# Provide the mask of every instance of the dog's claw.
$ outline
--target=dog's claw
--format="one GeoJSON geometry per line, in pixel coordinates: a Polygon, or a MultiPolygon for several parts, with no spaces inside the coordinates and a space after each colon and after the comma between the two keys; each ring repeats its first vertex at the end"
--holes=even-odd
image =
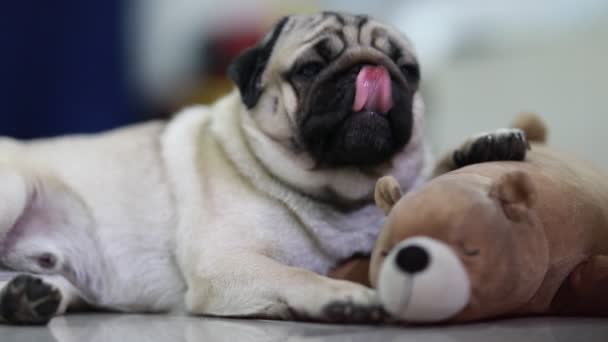
{"type": "Polygon", "coordinates": [[[531,147],[524,132],[519,129],[500,129],[493,132],[479,135],[469,140],[459,149],[454,152],[452,157],[454,164],[458,167],[463,167],[469,165],[486,162],[497,161],[520,161],[524,160],[527,152],[531,147]]]}

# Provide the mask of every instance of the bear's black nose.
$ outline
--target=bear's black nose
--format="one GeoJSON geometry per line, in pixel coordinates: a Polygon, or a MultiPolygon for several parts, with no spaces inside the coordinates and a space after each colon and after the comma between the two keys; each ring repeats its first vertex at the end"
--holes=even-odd
{"type": "Polygon", "coordinates": [[[430,261],[430,257],[427,251],[423,248],[419,246],[415,245],[411,245],[406,247],[402,249],[397,253],[395,261],[397,266],[404,272],[412,274],[420,272],[426,269],[430,261]]]}

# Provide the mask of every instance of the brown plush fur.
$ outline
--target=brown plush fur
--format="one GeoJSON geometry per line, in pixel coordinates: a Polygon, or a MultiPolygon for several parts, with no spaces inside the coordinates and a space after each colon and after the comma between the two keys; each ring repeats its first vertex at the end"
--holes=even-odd
{"type": "Polygon", "coordinates": [[[370,271],[371,284],[375,285],[384,255],[399,242],[413,236],[427,236],[445,243],[458,255],[465,267],[471,283],[471,298],[467,306],[449,321],[467,321],[497,317],[546,314],[608,315],[608,194],[608,175],[589,164],[565,153],[557,151],[542,144],[546,138],[546,131],[541,121],[534,115],[523,115],[516,120],[515,126],[523,129],[533,145],[524,162],[496,162],[477,164],[453,171],[435,178],[415,193],[408,194],[398,200],[399,187],[389,178],[380,179],[377,186],[377,200],[380,207],[390,212],[372,256],[370,271]]]}

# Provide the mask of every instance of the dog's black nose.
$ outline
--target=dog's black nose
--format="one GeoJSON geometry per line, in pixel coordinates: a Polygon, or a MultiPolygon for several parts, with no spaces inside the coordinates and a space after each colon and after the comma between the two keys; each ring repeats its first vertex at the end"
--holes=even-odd
{"type": "Polygon", "coordinates": [[[426,269],[430,261],[430,257],[427,251],[423,248],[419,246],[415,245],[411,245],[406,247],[402,249],[397,253],[395,261],[397,266],[404,272],[412,274],[420,272],[426,269]]]}

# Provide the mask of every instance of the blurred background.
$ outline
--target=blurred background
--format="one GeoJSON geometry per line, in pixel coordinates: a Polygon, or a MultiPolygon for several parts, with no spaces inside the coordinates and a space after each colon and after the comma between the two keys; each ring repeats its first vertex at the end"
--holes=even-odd
{"type": "Polygon", "coordinates": [[[519,0],[499,1],[477,0],[330,0],[320,1],[240,0],[120,0],[86,1],[76,0],[34,1],[3,1],[0,11],[0,134],[23,138],[47,137],[60,134],[96,132],[152,118],[166,118],[179,108],[192,103],[209,103],[231,89],[224,72],[229,61],[242,49],[254,43],[278,17],[289,13],[337,10],[369,14],[397,26],[410,37],[417,49],[422,64],[423,90],[427,106],[427,129],[434,152],[440,153],[472,133],[507,125],[518,111],[536,111],[549,122],[551,143],[582,155],[608,168],[608,153],[597,153],[608,146],[605,130],[608,124],[608,0],[519,0]]]}

